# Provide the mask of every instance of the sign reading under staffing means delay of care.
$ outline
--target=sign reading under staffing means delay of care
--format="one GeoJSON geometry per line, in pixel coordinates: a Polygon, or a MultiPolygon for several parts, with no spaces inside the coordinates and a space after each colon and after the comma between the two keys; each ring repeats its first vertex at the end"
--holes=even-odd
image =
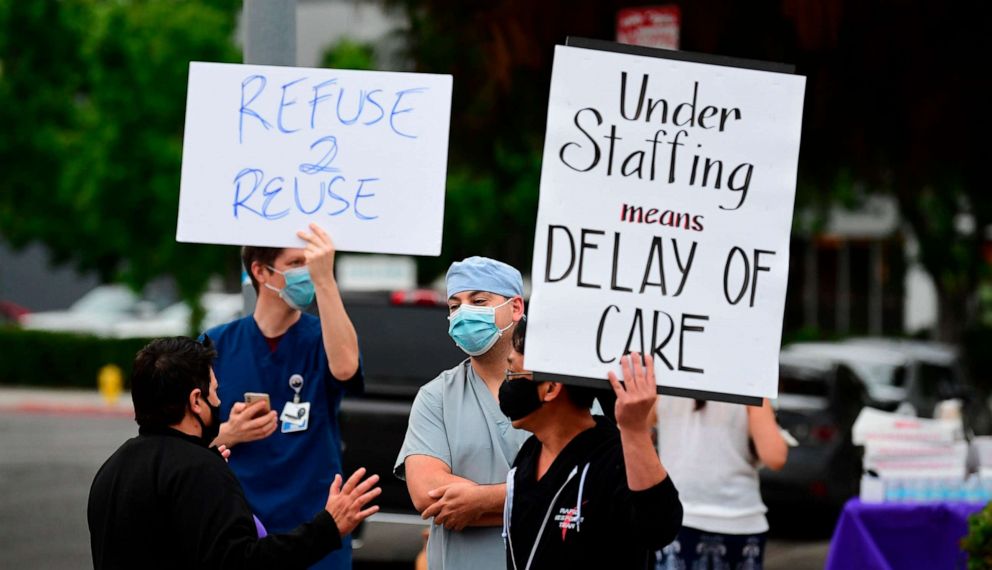
{"type": "Polygon", "coordinates": [[[303,247],[295,233],[314,221],[329,231],[338,250],[394,254],[439,255],[441,244],[452,78],[448,75],[301,68],[193,62],[190,66],[177,239],[186,242],[283,247],[303,247]]]}
{"type": "Polygon", "coordinates": [[[619,356],[631,350],[653,356],[660,393],[756,404],[763,397],[777,397],[779,347],[785,298],[805,81],[787,66],[725,59],[589,40],[572,40],[555,50],[536,234],[525,366],[545,377],[601,385],[610,370],[619,370],[619,356]]]}

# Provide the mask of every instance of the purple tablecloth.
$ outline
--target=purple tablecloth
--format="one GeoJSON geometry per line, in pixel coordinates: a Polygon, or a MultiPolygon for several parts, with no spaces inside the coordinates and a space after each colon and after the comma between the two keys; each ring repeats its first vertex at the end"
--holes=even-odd
{"type": "Polygon", "coordinates": [[[967,517],[985,506],[980,503],[897,503],[867,504],[853,498],[846,503],[832,538],[826,564],[826,570],[862,569],[867,570],[941,569],[965,568],[966,557],[960,549],[959,542],[967,533],[967,517]]]}

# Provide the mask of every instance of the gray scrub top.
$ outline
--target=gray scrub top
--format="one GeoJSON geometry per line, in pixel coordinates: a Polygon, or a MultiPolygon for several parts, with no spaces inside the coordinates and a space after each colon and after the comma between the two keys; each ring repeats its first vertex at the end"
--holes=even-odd
{"type": "MultiPolygon", "coordinates": [[[[513,428],[508,418],[501,413],[497,402],[470,364],[470,360],[466,360],[420,388],[412,407],[406,436],[394,467],[394,475],[405,480],[404,460],[410,455],[427,455],[444,461],[454,474],[481,484],[504,484],[508,471],[520,447],[530,434],[513,428]]],[[[501,527],[470,527],[458,532],[446,530],[443,526],[431,525],[428,546],[428,565],[431,570],[503,570],[507,567],[501,527]]]]}

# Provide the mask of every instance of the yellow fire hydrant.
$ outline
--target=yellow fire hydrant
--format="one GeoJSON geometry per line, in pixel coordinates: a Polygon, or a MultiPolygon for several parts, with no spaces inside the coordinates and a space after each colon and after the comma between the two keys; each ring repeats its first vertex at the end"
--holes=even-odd
{"type": "Polygon", "coordinates": [[[98,389],[101,394],[108,405],[116,405],[123,390],[123,375],[120,367],[114,364],[107,364],[100,369],[98,375],[98,389]]]}

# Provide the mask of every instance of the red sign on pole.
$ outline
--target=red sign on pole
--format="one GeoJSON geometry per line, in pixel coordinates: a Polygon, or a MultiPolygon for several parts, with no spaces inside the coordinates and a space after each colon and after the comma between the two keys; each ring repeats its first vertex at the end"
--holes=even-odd
{"type": "Polygon", "coordinates": [[[676,5],[665,5],[663,6],[641,7],[622,9],[617,14],[617,41],[621,43],[674,50],[679,48],[680,16],[680,8],[676,5]]]}

